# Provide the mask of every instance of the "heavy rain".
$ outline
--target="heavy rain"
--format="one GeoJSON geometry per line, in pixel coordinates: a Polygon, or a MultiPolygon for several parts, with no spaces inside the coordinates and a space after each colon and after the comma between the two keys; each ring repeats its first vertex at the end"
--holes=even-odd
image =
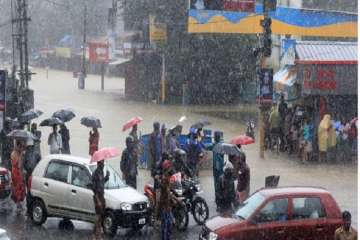
{"type": "Polygon", "coordinates": [[[358,155],[357,149],[358,79],[357,0],[286,0],[171,0],[0,0],[0,239],[198,239],[202,240],[239,239],[357,239],[358,219],[358,155]]]}

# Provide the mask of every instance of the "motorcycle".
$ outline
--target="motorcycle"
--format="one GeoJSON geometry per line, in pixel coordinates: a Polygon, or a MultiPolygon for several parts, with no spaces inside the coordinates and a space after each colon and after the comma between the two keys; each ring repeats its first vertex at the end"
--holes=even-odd
{"type": "Polygon", "coordinates": [[[249,120],[251,121],[247,121],[246,126],[247,124],[246,132],[246,136],[253,138],[255,142],[255,124],[253,120],[249,120]]]}
{"type": "Polygon", "coordinates": [[[209,208],[204,198],[198,195],[202,193],[200,185],[197,180],[191,179],[187,179],[181,180],[181,173],[178,173],[175,182],[178,182],[172,185],[175,193],[177,197],[183,197],[183,201],[187,208],[188,212],[191,212],[195,221],[199,225],[203,225],[209,217],[209,208]]]}
{"type": "MultiPolygon", "coordinates": [[[[187,208],[185,204],[174,204],[172,208],[172,212],[174,219],[175,219],[174,224],[177,230],[182,232],[186,230],[188,226],[189,221],[189,217],[187,208]]],[[[150,223],[149,221],[150,226],[155,226],[156,217],[155,214],[156,194],[154,189],[152,185],[150,184],[146,184],[144,188],[144,195],[148,197],[150,204],[150,223]]],[[[183,201],[182,197],[180,200],[183,201]]]]}

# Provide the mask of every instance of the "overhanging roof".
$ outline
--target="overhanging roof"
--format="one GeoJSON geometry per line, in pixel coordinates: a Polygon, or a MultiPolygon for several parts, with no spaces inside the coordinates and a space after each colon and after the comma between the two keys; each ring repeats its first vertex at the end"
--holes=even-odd
{"type": "Polygon", "coordinates": [[[357,42],[341,42],[319,41],[296,41],[296,63],[303,64],[358,64],[358,55],[357,42]]]}

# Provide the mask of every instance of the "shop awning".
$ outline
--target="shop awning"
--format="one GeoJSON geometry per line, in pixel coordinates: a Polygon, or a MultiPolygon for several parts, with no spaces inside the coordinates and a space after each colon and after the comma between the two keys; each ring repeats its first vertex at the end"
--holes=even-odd
{"type": "Polygon", "coordinates": [[[296,72],[295,67],[285,67],[281,69],[274,75],[273,80],[274,85],[273,87],[275,95],[280,95],[281,93],[284,94],[285,99],[289,101],[294,100],[298,98],[295,84],[297,80],[297,76],[296,72]]]}

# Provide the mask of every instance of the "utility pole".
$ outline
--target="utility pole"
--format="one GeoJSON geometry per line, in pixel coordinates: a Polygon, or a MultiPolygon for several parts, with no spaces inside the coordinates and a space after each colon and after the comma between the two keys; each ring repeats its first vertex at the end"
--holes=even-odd
{"type": "Polygon", "coordinates": [[[28,46],[28,21],[30,21],[30,19],[28,19],[27,12],[28,7],[27,2],[27,0],[23,0],[23,10],[24,36],[23,34],[24,40],[24,60],[25,64],[24,67],[25,73],[25,77],[26,89],[28,89],[28,82],[30,79],[30,74],[28,66],[29,66],[28,46]]]}
{"type": "Polygon", "coordinates": [[[84,89],[85,87],[86,69],[86,35],[87,19],[86,21],[87,15],[87,8],[86,3],[84,3],[84,7],[83,26],[83,46],[82,63],[82,67],[81,74],[79,74],[78,84],[78,88],[80,89],[84,89]]]}

